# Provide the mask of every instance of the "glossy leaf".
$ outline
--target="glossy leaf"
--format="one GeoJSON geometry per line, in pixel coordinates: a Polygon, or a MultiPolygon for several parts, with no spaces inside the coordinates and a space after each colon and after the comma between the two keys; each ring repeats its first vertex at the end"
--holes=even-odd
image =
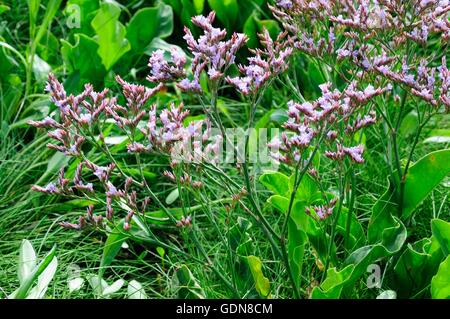
{"type": "Polygon", "coordinates": [[[436,239],[441,247],[442,251],[445,256],[450,254],[450,223],[439,219],[434,219],[431,224],[431,227],[433,235],[436,239]]]}
{"type": "Polygon", "coordinates": [[[98,53],[99,47],[98,43],[93,39],[83,34],[74,34],[75,44],[71,44],[65,40],[61,40],[61,54],[70,73],[79,72],[80,78],[88,80],[95,83],[104,78],[106,74],[106,70],[98,53]]]}
{"type": "Polygon", "coordinates": [[[33,247],[31,243],[27,240],[23,240],[20,249],[19,257],[18,276],[20,284],[23,284],[26,279],[31,275],[37,263],[37,258],[33,247]]]}
{"type": "Polygon", "coordinates": [[[182,265],[176,272],[176,277],[178,281],[179,285],[178,296],[182,299],[205,299],[205,294],[203,290],[194,276],[190,270],[186,265],[182,265]]]}
{"type": "Polygon", "coordinates": [[[144,290],[142,286],[138,281],[134,280],[133,280],[128,283],[127,293],[128,299],[148,299],[147,295],[144,290]]]}
{"type": "Polygon", "coordinates": [[[237,0],[208,0],[209,5],[211,9],[215,11],[219,20],[229,29],[234,25],[238,17],[239,13],[239,8],[237,0]]]}
{"type": "Polygon", "coordinates": [[[450,299],[450,254],[440,265],[437,274],[432,278],[431,285],[431,294],[433,299],[450,299]]]}
{"type": "Polygon", "coordinates": [[[428,195],[444,178],[450,174],[450,150],[441,150],[439,151],[433,152],[427,155],[414,164],[409,170],[406,179],[404,194],[403,209],[402,218],[405,219],[409,217],[428,195]]]}
{"type": "Polygon", "coordinates": [[[279,172],[267,172],[260,176],[259,180],[265,187],[273,192],[278,195],[284,196],[288,195],[290,189],[289,186],[289,177],[279,172]]]}
{"type": "Polygon", "coordinates": [[[39,275],[36,286],[32,288],[27,297],[27,299],[43,299],[50,283],[52,280],[56,272],[58,266],[57,257],[55,256],[49,264],[41,274],[39,275]]]}
{"type": "Polygon", "coordinates": [[[315,287],[312,292],[311,299],[335,299],[340,298],[344,285],[349,280],[353,273],[355,265],[348,265],[340,271],[338,271],[334,268],[328,269],[326,278],[323,283],[319,287],[315,287]]]}
{"type": "Polygon", "coordinates": [[[121,12],[120,8],[112,2],[103,2],[101,5],[91,24],[96,33],[99,47],[97,51],[99,56],[101,57],[102,63],[105,66],[106,70],[110,70],[113,65],[128,51],[130,50],[130,45],[126,37],[126,29],[119,21],[119,17],[121,12]]]}
{"type": "Polygon", "coordinates": [[[127,38],[131,45],[132,50],[136,53],[143,53],[154,38],[165,38],[171,35],[173,31],[173,12],[171,7],[162,3],[155,7],[144,8],[137,11],[130,21],[127,27],[127,38]]]}
{"type": "Polygon", "coordinates": [[[258,257],[254,256],[248,256],[247,259],[254,281],[256,290],[260,296],[260,297],[265,298],[269,297],[270,291],[270,283],[268,279],[264,275],[262,271],[262,263],[260,259],[258,257]]]}

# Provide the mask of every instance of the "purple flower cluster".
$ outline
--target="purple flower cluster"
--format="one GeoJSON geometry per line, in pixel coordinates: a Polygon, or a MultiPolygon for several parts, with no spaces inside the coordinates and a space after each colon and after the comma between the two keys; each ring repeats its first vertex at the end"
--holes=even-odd
{"type": "Polygon", "coordinates": [[[235,87],[240,92],[245,95],[249,95],[257,92],[270,78],[275,77],[286,70],[288,67],[288,59],[294,50],[290,47],[286,32],[279,35],[275,41],[272,40],[267,29],[264,29],[263,33],[259,35],[263,49],[258,49],[252,50],[255,56],[248,59],[249,64],[244,66],[239,66],[240,72],[245,76],[241,77],[226,77],[227,82],[235,87]]]}
{"type": "Polygon", "coordinates": [[[313,140],[318,136],[324,135],[330,146],[325,155],[334,160],[343,160],[346,155],[355,163],[364,163],[362,155],[364,150],[362,145],[351,147],[345,147],[341,144],[347,140],[351,141],[354,134],[363,128],[376,122],[375,116],[372,112],[361,117],[362,107],[378,96],[384,93],[389,88],[374,88],[370,85],[363,90],[357,90],[356,82],[352,82],[343,92],[336,89],[331,91],[331,83],[326,83],[320,86],[322,93],[321,97],[312,102],[298,103],[291,100],[288,104],[288,120],[283,126],[290,132],[281,134],[281,139],[275,138],[268,146],[275,151],[271,153],[272,157],[279,161],[287,163],[300,161],[304,152],[311,146],[313,140]],[[338,130],[343,124],[345,128],[339,135],[338,130]]]}

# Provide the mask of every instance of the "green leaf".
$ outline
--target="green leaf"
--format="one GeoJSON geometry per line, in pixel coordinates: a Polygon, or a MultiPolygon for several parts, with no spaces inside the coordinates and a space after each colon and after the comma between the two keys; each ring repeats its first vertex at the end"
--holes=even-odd
{"type": "Polygon", "coordinates": [[[431,285],[431,294],[433,299],[450,299],[450,254],[440,265],[437,274],[432,278],[431,285]]]}
{"type": "Polygon", "coordinates": [[[393,218],[395,224],[391,227],[384,229],[382,233],[382,237],[379,243],[362,247],[352,252],[344,262],[344,267],[348,265],[354,265],[355,267],[350,278],[345,285],[345,290],[347,293],[352,289],[354,284],[366,271],[369,265],[380,259],[392,256],[400,251],[407,237],[407,232],[405,227],[401,221],[398,218],[394,217],[393,218]]]}
{"type": "Polygon", "coordinates": [[[39,55],[35,55],[33,61],[33,65],[32,67],[35,78],[38,84],[39,83],[43,83],[47,80],[48,76],[48,75],[51,71],[51,68],[49,64],[38,56],[39,55]]]}
{"type": "Polygon", "coordinates": [[[328,269],[326,278],[320,286],[313,289],[311,297],[313,299],[335,299],[340,298],[344,285],[351,277],[355,267],[354,265],[348,265],[340,271],[338,271],[334,268],[328,269]]]}
{"type": "Polygon", "coordinates": [[[148,298],[142,286],[138,281],[134,280],[133,280],[129,282],[127,292],[128,299],[148,299],[148,298]]]}
{"type": "Polygon", "coordinates": [[[40,2],[40,0],[27,0],[28,4],[29,17],[30,23],[30,36],[33,37],[35,32],[37,19],[39,10],[40,2]]]}
{"type": "Polygon", "coordinates": [[[171,35],[173,31],[173,11],[170,5],[161,4],[156,7],[143,8],[136,12],[127,27],[127,38],[131,45],[132,50],[136,53],[143,53],[154,38],[165,38],[171,35]]]}
{"type": "Polygon", "coordinates": [[[103,289],[102,294],[102,296],[106,297],[119,291],[125,283],[126,282],[122,279],[116,280],[113,284],[109,285],[103,289]]]}
{"type": "Polygon", "coordinates": [[[410,168],[406,177],[404,192],[402,219],[407,219],[428,195],[444,178],[450,174],[450,150],[441,150],[428,154],[417,162],[410,168]]]}
{"type": "Polygon", "coordinates": [[[259,181],[268,189],[275,193],[275,194],[284,196],[288,195],[290,189],[289,188],[289,177],[279,172],[267,172],[260,176],[259,181]]]}
{"type": "Polygon", "coordinates": [[[203,11],[205,3],[205,0],[193,0],[193,4],[197,14],[201,14],[203,11]]]}
{"type": "MultiPolygon", "coordinates": [[[[302,179],[298,187],[295,197],[296,200],[304,201],[309,204],[313,202],[319,195],[320,198],[321,194],[317,191],[319,190],[316,181],[308,174],[304,174],[302,179]]],[[[295,174],[290,176],[289,184],[290,192],[293,192],[294,188],[295,178],[295,174]]]]}
{"type": "Polygon", "coordinates": [[[209,6],[210,4],[211,9],[215,11],[219,20],[229,29],[234,25],[238,17],[239,12],[239,8],[237,0],[208,0],[209,6]]]}
{"type": "Polygon", "coordinates": [[[68,280],[68,284],[69,292],[71,293],[79,290],[83,287],[84,283],[84,279],[80,277],[79,277],[68,280]]]}
{"type": "Polygon", "coordinates": [[[7,6],[3,4],[0,4],[0,15],[5,12],[10,10],[10,7],[7,6]]]}
{"type": "Polygon", "coordinates": [[[289,199],[286,197],[278,195],[272,195],[267,201],[275,208],[279,211],[284,214],[286,214],[288,209],[289,203],[289,199]]]}
{"type": "Polygon", "coordinates": [[[62,0],[48,0],[46,8],[44,18],[42,19],[42,23],[39,27],[37,34],[34,40],[35,44],[39,43],[42,38],[47,32],[50,26],[53,19],[61,6],[62,0]]]}
{"type": "Polygon", "coordinates": [[[393,216],[397,211],[398,209],[396,204],[394,204],[396,201],[395,191],[388,180],[388,188],[384,194],[379,198],[372,208],[372,212],[371,217],[369,221],[368,228],[368,241],[373,244],[378,242],[382,240],[382,235],[384,230],[395,225],[395,221],[393,216]]]}
{"type": "Polygon", "coordinates": [[[74,46],[65,40],[61,40],[61,53],[66,66],[71,73],[78,71],[80,77],[94,83],[100,81],[102,81],[106,74],[106,70],[99,55],[98,56],[99,47],[98,43],[93,39],[83,34],[74,34],[75,42],[74,46]]]}
{"type": "Polygon", "coordinates": [[[127,231],[124,230],[124,219],[120,220],[116,226],[108,235],[107,239],[103,248],[103,252],[99,272],[99,277],[102,277],[106,269],[112,262],[119,252],[124,242],[129,239],[139,242],[144,241],[149,241],[153,238],[150,232],[149,228],[147,228],[138,216],[134,215],[131,221],[133,226],[127,231]]]}
{"type": "MultiPolygon", "coordinates": [[[[302,272],[305,247],[308,241],[307,233],[291,218],[288,222],[288,253],[289,261],[294,279],[298,288],[301,283],[301,278],[302,272]]],[[[304,203],[302,207],[303,208],[297,207],[298,210],[303,210],[303,214],[305,214],[305,208],[304,203]]]]}
{"type": "Polygon", "coordinates": [[[38,278],[45,270],[53,260],[55,256],[56,247],[54,246],[51,250],[39,264],[37,267],[35,267],[31,274],[23,281],[18,289],[14,294],[13,298],[18,299],[22,299],[26,298],[30,289],[33,284],[38,278]]]}
{"type": "Polygon", "coordinates": [[[55,256],[50,263],[40,275],[39,275],[37,284],[29,293],[27,297],[27,299],[41,299],[44,297],[49,285],[53,278],[56,272],[58,264],[56,256],[55,256]]]}
{"type": "Polygon", "coordinates": [[[167,196],[166,201],[165,201],[167,205],[170,205],[174,203],[179,197],[179,192],[178,188],[176,188],[167,196]]]}
{"type": "Polygon", "coordinates": [[[20,249],[19,257],[18,276],[20,284],[23,284],[26,279],[31,275],[33,271],[36,266],[37,260],[36,254],[32,245],[28,240],[23,240],[20,249]]]}
{"type": "Polygon", "coordinates": [[[399,135],[405,138],[415,134],[419,126],[418,113],[414,110],[413,110],[404,117],[401,124],[399,131],[399,135]]]}
{"type": "Polygon", "coordinates": [[[409,244],[398,260],[394,268],[394,274],[393,283],[394,283],[400,298],[406,298],[416,294],[425,288],[429,284],[432,275],[436,273],[437,268],[441,260],[437,260],[437,264],[433,265],[428,262],[432,259],[428,251],[432,241],[426,238],[413,244],[409,244]]]}
{"type": "Polygon", "coordinates": [[[260,259],[258,257],[254,256],[248,256],[247,259],[255,284],[255,287],[260,297],[264,298],[268,298],[270,294],[270,284],[269,279],[265,277],[262,271],[262,263],[260,259]]]}
{"type": "Polygon", "coordinates": [[[450,254],[450,223],[439,219],[433,219],[431,225],[432,233],[438,242],[441,248],[444,255],[446,256],[450,254]]]}
{"type": "Polygon", "coordinates": [[[255,48],[259,46],[259,40],[258,33],[263,32],[264,28],[268,30],[270,35],[273,39],[277,37],[280,31],[278,24],[275,20],[260,20],[260,12],[255,9],[251,15],[247,19],[244,25],[244,32],[249,38],[247,45],[251,48],[255,48]]]}
{"type": "Polygon", "coordinates": [[[190,270],[186,265],[182,265],[176,272],[176,278],[179,284],[178,297],[181,299],[205,299],[205,293],[194,276],[190,270]]]}
{"type": "Polygon", "coordinates": [[[123,244],[128,237],[128,235],[123,229],[123,225],[124,221],[122,220],[116,227],[108,236],[103,248],[103,252],[99,272],[99,276],[102,277],[106,269],[112,262],[120,250],[123,244]]]}
{"type": "Polygon", "coordinates": [[[130,50],[130,44],[126,38],[126,29],[118,20],[121,12],[120,8],[115,4],[111,2],[105,2],[101,4],[100,8],[91,23],[92,26],[96,33],[99,47],[97,51],[102,60],[104,67],[109,71],[112,67],[126,52],[130,50]]]}
{"type": "Polygon", "coordinates": [[[428,136],[424,141],[424,143],[450,143],[450,129],[435,129],[430,132],[428,136]]]}
{"type": "Polygon", "coordinates": [[[67,20],[66,23],[68,26],[73,27],[79,22],[79,28],[76,28],[77,33],[83,34],[87,36],[92,36],[94,32],[90,23],[97,12],[99,5],[99,0],[69,0],[64,11],[67,20]]]}
{"type": "MultiPolygon", "coordinates": [[[[352,212],[350,227],[348,247],[347,245],[346,248],[347,250],[352,251],[356,248],[361,247],[366,242],[366,238],[363,226],[361,224],[356,216],[355,212],[352,212]]],[[[349,212],[349,208],[343,207],[340,215],[338,221],[336,229],[337,233],[341,235],[344,239],[347,233],[347,221],[349,212]]]]}

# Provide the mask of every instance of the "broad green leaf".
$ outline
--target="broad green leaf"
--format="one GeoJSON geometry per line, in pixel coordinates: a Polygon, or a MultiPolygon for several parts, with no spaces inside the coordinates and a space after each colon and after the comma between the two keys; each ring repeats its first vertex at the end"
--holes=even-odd
{"type": "Polygon", "coordinates": [[[51,68],[49,64],[38,56],[39,55],[35,55],[33,61],[33,65],[32,67],[34,75],[35,78],[38,83],[42,83],[46,81],[48,77],[48,75],[51,71],[51,68]]]}
{"type": "MultiPolygon", "coordinates": [[[[353,251],[355,248],[359,248],[366,242],[366,238],[363,226],[362,226],[354,212],[353,211],[350,220],[351,220],[350,224],[349,241],[346,247],[349,251],[353,251]]],[[[344,239],[347,234],[347,224],[349,212],[349,208],[343,207],[340,215],[338,221],[336,230],[338,234],[340,234],[344,239]]]]}
{"type": "Polygon", "coordinates": [[[176,49],[181,53],[185,56],[185,54],[182,48],[178,46],[171,44],[160,38],[154,38],[151,42],[146,48],[144,54],[151,56],[154,51],[159,50],[163,50],[165,58],[168,60],[170,59],[170,51],[175,48],[176,49]]]}
{"type": "Polygon", "coordinates": [[[103,294],[104,288],[105,290],[108,286],[107,282],[98,275],[89,275],[87,278],[88,281],[92,288],[94,292],[97,296],[102,296],[103,294]]]}
{"type": "Polygon", "coordinates": [[[23,284],[26,279],[31,275],[37,263],[37,259],[34,248],[31,243],[27,240],[23,240],[20,249],[19,257],[18,276],[20,284],[23,284]]]}
{"type": "Polygon", "coordinates": [[[255,287],[259,295],[263,298],[270,298],[270,284],[269,279],[265,277],[262,271],[262,263],[260,259],[258,257],[254,256],[248,256],[247,259],[253,278],[254,279],[255,287]]]}
{"type": "Polygon", "coordinates": [[[244,32],[249,38],[247,45],[251,48],[255,48],[260,45],[259,40],[258,34],[262,32],[266,28],[273,40],[279,35],[280,29],[277,22],[274,20],[261,20],[260,17],[259,11],[255,9],[251,15],[246,19],[244,26],[244,32]]]}
{"type": "Polygon", "coordinates": [[[73,45],[65,40],[61,40],[61,53],[66,66],[70,72],[78,71],[80,79],[84,79],[94,83],[102,81],[106,74],[106,70],[99,55],[98,56],[99,47],[98,43],[93,39],[83,34],[74,34],[75,44],[73,45]]]}
{"type": "Polygon", "coordinates": [[[66,24],[69,28],[73,28],[75,30],[79,33],[88,36],[93,36],[93,31],[92,27],[90,23],[97,12],[99,5],[99,0],[68,0],[64,12],[66,16],[66,24]]]}
{"type": "MultiPolygon", "coordinates": [[[[289,262],[297,288],[301,283],[301,278],[303,265],[303,261],[305,246],[308,242],[308,238],[306,233],[303,229],[299,228],[299,226],[292,218],[288,222],[288,252],[289,262]]],[[[302,210],[305,215],[305,207],[303,204],[303,208],[297,207],[298,210],[302,210]]]]}
{"type": "Polygon", "coordinates": [[[203,11],[205,3],[205,0],[193,0],[193,4],[197,14],[201,14],[203,11]]]}
{"type": "Polygon", "coordinates": [[[444,255],[446,256],[450,254],[450,223],[439,219],[433,219],[431,225],[432,233],[434,237],[438,242],[441,248],[444,255]]]}
{"type": "Polygon", "coordinates": [[[179,192],[178,188],[176,188],[168,195],[165,201],[167,205],[171,205],[172,204],[179,198],[179,192]]]}
{"type": "Polygon", "coordinates": [[[17,299],[22,299],[26,298],[32,285],[45,270],[53,260],[55,256],[56,247],[54,246],[51,250],[39,264],[39,265],[35,267],[31,274],[27,277],[14,294],[14,298],[17,299]]]}
{"type": "Polygon", "coordinates": [[[402,219],[407,219],[429,194],[444,178],[450,174],[450,149],[446,150],[442,150],[430,153],[411,166],[407,175],[404,192],[402,219]]]}
{"type": "Polygon", "coordinates": [[[278,195],[285,196],[287,196],[289,192],[290,188],[289,187],[289,177],[279,172],[267,172],[260,176],[259,180],[265,187],[273,192],[278,195]]]}
{"type": "Polygon", "coordinates": [[[111,2],[103,2],[101,5],[91,24],[96,33],[99,47],[97,51],[102,60],[103,65],[105,66],[106,70],[110,70],[115,63],[128,51],[130,50],[130,44],[126,38],[126,29],[119,21],[119,17],[121,12],[120,8],[115,4],[111,2]]]}
{"type": "Polygon", "coordinates": [[[84,279],[80,277],[76,278],[74,278],[68,281],[68,286],[70,294],[71,293],[79,290],[83,287],[84,283],[84,279]]]}
{"type": "MultiPolygon", "coordinates": [[[[307,234],[309,242],[314,249],[317,255],[318,260],[318,264],[324,264],[328,255],[328,247],[329,235],[322,230],[319,224],[320,223],[305,213],[305,206],[307,203],[303,201],[296,201],[293,206],[291,214],[291,219],[295,224],[297,229],[302,230],[307,234]]],[[[333,242],[330,259],[332,264],[334,264],[336,259],[336,247],[333,242]]]]}
{"type": "Polygon", "coordinates": [[[102,295],[106,297],[110,295],[118,292],[122,287],[125,283],[126,282],[122,279],[119,279],[112,284],[108,286],[103,289],[102,295]]]}
{"type": "Polygon", "coordinates": [[[288,209],[289,203],[289,199],[286,197],[278,195],[272,195],[267,201],[276,209],[284,214],[286,214],[288,209]]]}
{"type": "Polygon", "coordinates": [[[10,10],[10,7],[7,6],[3,4],[0,4],[0,15],[5,12],[10,10]]]}
{"type": "Polygon", "coordinates": [[[39,274],[37,285],[33,288],[32,288],[27,297],[27,299],[40,299],[44,298],[44,297],[49,285],[53,278],[56,272],[58,264],[56,256],[55,256],[50,263],[40,275],[39,274]]]}
{"type": "Polygon", "coordinates": [[[399,135],[403,137],[408,137],[414,134],[417,130],[419,126],[418,113],[414,110],[413,110],[404,117],[401,124],[399,131],[399,135]]]}
{"type": "Polygon", "coordinates": [[[238,17],[239,13],[239,8],[237,0],[208,0],[209,6],[210,4],[211,9],[215,11],[219,20],[228,28],[226,29],[231,29],[235,23],[238,17]]]}
{"type": "Polygon", "coordinates": [[[165,38],[171,35],[173,31],[173,12],[171,7],[162,3],[156,7],[143,8],[136,12],[127,27],[127,38],[131,45],[132,50],[136,53],[143,53],[154,38],[165,38]]]}
{"type": "MultiPolygon", "coordinates": [[[[298,187],[295,198],[298,200],[307,202],[309,204],[313,202],[316,199],[321,197],[317,184],[309,174],[304,174],[302,179],[298,187]]],[[[292,174],[289,180],[289,186],[290,192],[294,192],[295,174],[292,174]]]]}
{"type": "Polygon", "coordinates": [[[347,266],[340,271],[335,268],[328,269],[326,278],[320,286],[313,289],[311,297],[313,299],[335,299],[340,298],[343,288],[345,284],[350,278],[354,270],[355,266],[351,264],[347,266]]]}
{"type": "Polygon", "coordinates": [[[344,266],[353,264],[355,267],[352,273],[351,280],[348,281],[345,286],[346,290],[351,289],[356,281],[365,273],[369,265],[382,258],[391,256],[399,252],[403,246],[407,236],[407,232],[405,227],[401,221],[398,218],[394,217],[395,226],[383,230],[381,242],[374,245],[370,245],[362,247],[354,251],[344,262],[344,266]]]}
{"type": "Polygon", "coordinates": [[[205,293],[201,287],[197,280],[193,275],[189,268],[185,265],[182,265],[176,272],[176,278],[179,284],[178,297],[181,299],[205,299],[205,293]]]}
{"type": "Polygon", "coordinates": [[[437,129],[433,130],[429,133],[427,138],[424,141],[424,143],[450,143],[450,129],[437,129]]]}
{"type": "Polygon", "coordinates": [[[430,264],[428,260],[432,260],[431,256],[428,251],[432,241],[426,238],[414,244],[409,244],[398,260],[394,268],[394,273],[393,282],[397,288],[397,292],[400,298],[405,298],[414,295],[424,289],[429,283],[433,274],[435,274],[438,266],[441,260],[438,259],[435,265],[430,264]]]}
{"type": "Polygon", "coordinates": [[[384,230],[390,227],[395,226],[395,221],[393,217],[398,210],[396,203],[395,205],[396,200],[395,191],[391,186],[388,180],[388,188],[384,194],[379,198],[372,208],[372,212],[371,217],[369,221],[368,228],[368,239],[369,243],[373,244],[378,242],[382,240],[382,235],[384,230]]]}
{"type": "Polygon", "coordinates": [[[148,298],[142,286],[138,281],[134,280],[133,280],[129,282],[127,292],[128,299],[148,299],[148,298]]]}
{"type": "Polygon", "coordinates": [[[432,278],[431,285],[431,294],[433,299],[450,299],[450,254],[440,265],[437,274],[432,278]]]}
{"type": "Polygon", "coordinates": [[[286,111],[285,110],[277,109],[278,110],[274,110],[272,114],[270,115],[270,119],[271,121],[280,125],[281,125],[287,121],[288,120],[288,116],[286,111]]]}
{"type": "Polygon", "coordinates": [[[103,252],[99,272],[99,276],[102,277],[106,269],[112,262],[122,247],[122,246],[127,239],[131,239],[138,242],[145,241],[145,240],[149,241],[153,238],[150,232],[149,228],[147,228],[138,216],[134,215],[131,222],[133,226],[127,231],[124,230],[124,219],[120,220],[114,229],[110,232],[103,248],[103,252]]]}
{"type": "Polygon", "coordinates": [[[99,272],[99,276],[102,277],[106,269],[112,262],[120,250],[123,244],[128,237],[128,233],[123,230],[123,225],[124,221],[122,220],[112,231],[108,236],[103,248],[103,252],[99,272]]]}

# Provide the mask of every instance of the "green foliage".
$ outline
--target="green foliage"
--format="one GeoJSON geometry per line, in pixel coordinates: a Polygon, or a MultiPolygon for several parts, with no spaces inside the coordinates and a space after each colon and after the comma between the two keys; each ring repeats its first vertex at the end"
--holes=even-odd
{"type": "Polygon", "coordinates": [[[260,259],[258,257],[254,256],[248,256],[247,259],[253,278],[254,279],[255,287],[260,297],[265,298],[270,298],[270,284],[269,279],[265,277],[262,271],[262,263],[260,259]]]}
{"type": "Polygon", "coordinates": [[[427,155],[414,164],[410,169],[406,177],[402,218],[406,219],[413,213],[416,208],[428,195],[444,178],[450,174],[450,150],[440,150],[427,155]]]}
{"type": "Polygon", "coordinates": [[[126,28],[119,22],[119,18],[121,11],[119,7],[113,3],[106,2],[101,4],[99,10],[91,23],[92,26],[96,34],[99,47],[97,51],[98,54],[102,60],[103,65],[105,66],[106,70],[110,70],[113,65],[128,51],[130,50],[130,45],[126,37],[126,28]]]}
{"type": "Polygon", "coordinates": [[[440,264],[437,274],[433,278],[431,284],[431,294],[434,299],[450,299],[450,256],[446,256],[448,257],[440,264]]]}

